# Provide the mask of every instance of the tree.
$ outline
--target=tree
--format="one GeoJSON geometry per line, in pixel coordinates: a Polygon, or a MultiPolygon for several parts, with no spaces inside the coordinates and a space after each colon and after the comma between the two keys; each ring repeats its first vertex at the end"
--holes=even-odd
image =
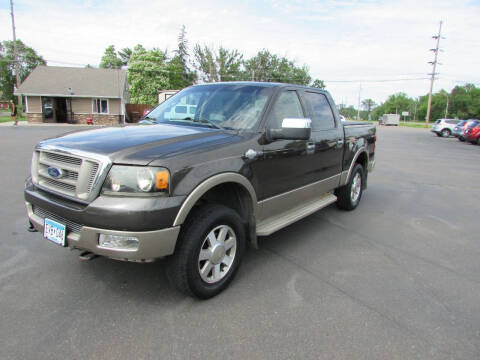
{"type": "Polygon", "coordinates": [[[326,86],[323,80],[317,79],[309,86],[321,89],[325,89],[326,87],[326,86]]]}
{"type": "Polygon", "coordinates": [[[178,37],[178,47],[174,52],[175,56],[168,62],[170,89],[181,89],[185,87],[189,86],[195,83],[197,77],[195,72],[190,70],[189,64],[188,41],[186,37],[186,30],[184,24],[181,29],[180,33],[178,37]]]}
{"type": "Polygon", "coordinates": [[[128,65],[129,60],[133,52],[131,48],[127,47],[120,50],[118,51],[118,55],[120,58],[122,62],[122,65],[128,65]]]}
{"type": "MultiPolygon", "coordinates": [[[[300,67],[296,66],[295,62],[284,57],[280,57],[274,54],[271,54],[266,48],[257,53],[257,55],[245,61],[244,64],[245,69],[244,78],[256,81],[274,82],[291,83],[303,85],[309,85],[312,79],[309,74],[308,66],[304,65],[300,67]]],[[[317,85],[321,85],[318,81],[317,85]]]]}
{"type": "Polygon", "coordinates": [[[243,55],[238,52],[238,50],[229,50],[221,46],[218,50],[216,50],[205,45],[203,47],[198,44],[196,44],[194,48],[194,66],[201,74],[202,80],[206,82],[214,82],[221,81],[238,80],[242,79],[242,74],[241,70],[243,55]]]}
{"type": "Polygon", "coordinates": [[[370,118],[370,114],[372,110],[376,105],[376,103],[371,99],[364,99],[362,102],[362,106],[366,112],[366,119],[368,119],[370,118]]]}
{"type": "Polygon", "coordinates": [[[168,68],[166,62],[166,56],[164,52],[156,48],[147,51],[142,45],[138,44],[133,50],[129,61],[128,74],[128,79],[130,87],[130,102],[137,103],[154,105],[158,103],[158,94],[160,90],[169,88],[168,68]]]}
{"type": "MultiPolygon", "coordinates": [[[[15,65],[13,53],[13,41],[4,41],[0,43],[0,93],[7,99],[15,100],[13,93],[16,82],[15,75],[15,65]]],[[[23,82],[28,75],[39,65],[46,65],[46,61],[39,55],[38,55],[34,49],[24,44],[21,40],[16,40],[18,65],[20,81],[23,82]]]]}
{"type": "Polygon", "coordinates": [[[372,113],[372,117],[374,120],[378,120],[378,118],[384,114],[400,114],[404,111],[413,112],[415,107],[415,100],[408,97],[406,93],[399,92],[399,93],[391,95],[385,102],[380,105],[376,107],[372,113]]]}
{"type": "Polygon", "coordinates": [[[104,54],[101,59],[101,62],[99,66],[101,68],[117,69],[121,67],[123,63],[122,59],[119,58],[116,53],[114,45],[109,45],[105,50],[104,54]]]}

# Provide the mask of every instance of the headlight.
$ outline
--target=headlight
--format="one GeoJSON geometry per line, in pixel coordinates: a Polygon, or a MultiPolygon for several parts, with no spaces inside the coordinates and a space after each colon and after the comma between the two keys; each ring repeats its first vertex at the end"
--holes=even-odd
{"type": "Polygon", "coordinates": [[[139,166],[134,166],[114,165],[110,170],[102,189],[102,193],[108,195],[157,195],[168,195],[169,191],[169,173],[167,169],[159,167],[139,166]]]}

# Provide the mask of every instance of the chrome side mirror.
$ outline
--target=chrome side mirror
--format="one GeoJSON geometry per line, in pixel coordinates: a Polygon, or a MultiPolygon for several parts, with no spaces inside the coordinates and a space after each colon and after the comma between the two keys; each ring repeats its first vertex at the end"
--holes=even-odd
{"type": "Polygon", "coordinates": [[[282,122],[282,129],[269,129],[268,134],[271,140],[283,139],[290,140],[309,140],[311,133],[311,119],[305,118],[285,118],[282,122]]]}

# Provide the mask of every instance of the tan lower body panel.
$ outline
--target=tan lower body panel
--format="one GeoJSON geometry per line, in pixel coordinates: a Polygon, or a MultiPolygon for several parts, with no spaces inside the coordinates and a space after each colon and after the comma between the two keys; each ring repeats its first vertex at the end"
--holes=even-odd
{"type": "Polygon", "coordinates": [[[257,236],[267,236],[315,212],[337,201],[337,196],[330,193],[327,193],[320,196],[315,197],[283,212],[272,216],[263,220],[257,224],[257,231],[256,229],[257,236]]]}

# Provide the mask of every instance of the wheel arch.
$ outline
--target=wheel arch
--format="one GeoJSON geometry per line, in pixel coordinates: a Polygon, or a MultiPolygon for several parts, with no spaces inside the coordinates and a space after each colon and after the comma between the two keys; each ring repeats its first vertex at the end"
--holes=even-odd
{"type": "Polygon", "coordinates": [[[256,227],[257,207],[257,198],[255,190],[249,180],[245,177],[237,173],[228,172],[213,176],[205,180],[196,187],[187,197],[183,203],[174,221],[173,226],[179,226],[183,224],[191,212],[194,207],[203,201],[211,201],[223,204],[237,211],[245,222],[248,227],[247,232],[250,242],[256,246],[256,227]]]}
{"type": "Polygon", "coordinates": [[[369,155],[367,150],[365,147],[361,147],[363,148],[358,149],[353,158],[350,164],[350,166],[348,172],[344,171],[342,175],[343,175],[341,181],[341,185],[347,185],[351,177],[353,170],[353,169],[357,163],[359,163],[363,166],[364,170],[365,178],[367,177],[368,171],[369,155]]]}

